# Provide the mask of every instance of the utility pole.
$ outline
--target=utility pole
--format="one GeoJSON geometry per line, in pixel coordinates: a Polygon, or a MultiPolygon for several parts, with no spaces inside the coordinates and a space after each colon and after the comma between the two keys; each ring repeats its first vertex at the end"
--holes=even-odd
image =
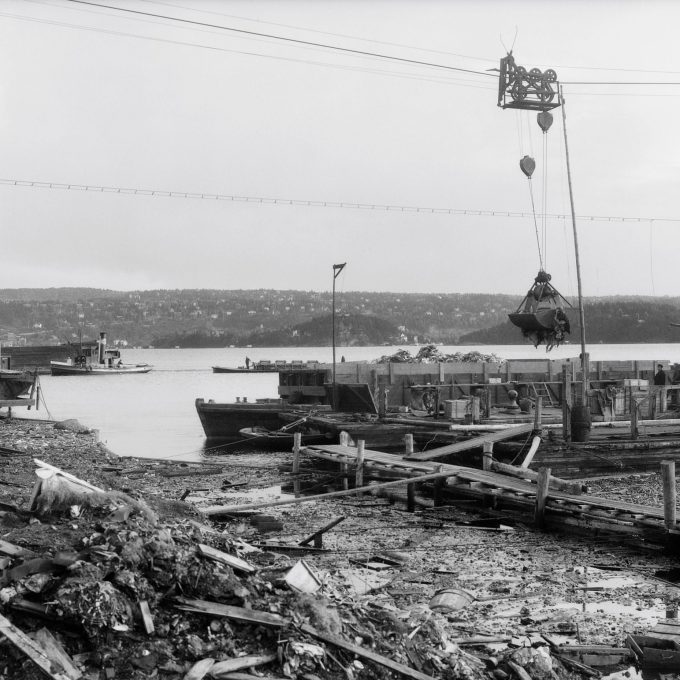
{"type": "Polygon", "coordinates": [[[346,265],[346,263],[333,265],[332,296],[332,406],[334,410],[337,404],[336,381],[336,323],[335,318],[336,314],[335,295],[335,282],[337,278],[346,265]]]}

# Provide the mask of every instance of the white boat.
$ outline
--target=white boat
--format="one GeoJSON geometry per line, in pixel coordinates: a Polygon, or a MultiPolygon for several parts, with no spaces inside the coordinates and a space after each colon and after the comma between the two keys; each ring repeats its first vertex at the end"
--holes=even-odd
{"type": "Polygon", "coordinates": [[[67,361],[50,361],[50,367],[52,376],[75,375],[114,375],[147,373],[152,370],[152,366],[148,364],[123,364],[119,349],[108,349],[106,345],[106,334],[101,331],[99,340],[94,343],[80,344],[79,353],[73,358],[67,361]]]}

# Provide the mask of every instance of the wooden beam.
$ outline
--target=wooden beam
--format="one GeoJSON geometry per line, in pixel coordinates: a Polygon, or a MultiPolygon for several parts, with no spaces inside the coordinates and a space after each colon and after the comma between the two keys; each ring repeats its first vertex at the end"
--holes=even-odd
{"type": "MultiPolygon", "coordinates": [[[[209,676],[217,680],[223,679],[233,679],[233,672],[246,668],[250,668],[270,663],[278,658],[276,653],[264,655],[252,655],[237,657],[215,663],[209,670],[209,676]]],[[[248,675],[249,679],[257,676],[248,675]]]]}
{"type": "MultiPolygon", "coordinates": [[[[491,470],[497,472],[522,479],[526,479],[535,482],[538,480],[539,474],[535,471],[494,461],[491,466],[491,470]]],[[[572,495],[580,495],[583,490],[583,485],[578,482],[573,482],[555,477],[551,475],[549,479],[550,488],[560,490],[572,495]]]]}
{"type": "Polygon", "coordinates": [[[277,627],[282,627],[290,621],[277,614],[207,601],[198,599],[193,599],[182,597],[177,597],[175,606],[179,609],[211,615],[212,616],[219,616],[245,622],[277,627]]]}
{"type": "Polygon", "coordinates": [[[247,573],[254,573],[257,569],[241,558],[226,553],[204,544],[198,544],[198,550],[202,555],[215,561],[226,565],[234,569],[247,573]]]}
{"type": "Polygon", "coordinates": [[[0,614],[0,635],[4,635],[14,646],[22,652],[50,678],[53,680],[73,680],[67,673],[57,670],[52,670],[56,665],[47,653],[35,641],[13,625],[10,621],[0,614]]]}
{"type": "MultiPolygon", "coordinates": [[[[209,517],[218,515],[227,514],[239,511],[259,509],[269,507],[321,500],[351,495],[356,495],[356,491],[352,489],[298,498],[289,499],[250,504],[243,504],[228,506],[217,506],[209,508],[203,510],[204,514],[209,517]]],[[[371,491],[392,487],[401,486],[415,482],[429,481],[458,475],[460,470],[458,469],[420,475],[416,477],[411,477],[378,484],[372,485],[367,489],[371,491]]]]}
{"type": "Polygon", "coordinates": [[[321,543],[320,539],[322,535],[347,518],[344,516],[339,516],[310,535],[298,543],[299,546],[305,546],[314,540],[315,546],[313,546],[321,549],[322,545],[316,543],[321,543]]]}
{"type": "Polygon", "coordinates": [[[407,457],[408,460],[430,460],[456,453],[467,451],[476,448],[481,448],[485,442],[497,442],[506,440],[532,432],[534,428],[533,422],[527,424],[513,425],[501,431],[490,433],[461,442],[459,442],[438,448],[412,454],[407,457]]]}
{"type": "Polygon", "coordinates": [[[303,624],[300,630],[323,641],[362,657],[395,671],[406,677],[418,680],[432,680],[432,676],[426,674],[395,661],[363,647],[347,642],[341,638],[318,631],[308,624],[303,624]]]}

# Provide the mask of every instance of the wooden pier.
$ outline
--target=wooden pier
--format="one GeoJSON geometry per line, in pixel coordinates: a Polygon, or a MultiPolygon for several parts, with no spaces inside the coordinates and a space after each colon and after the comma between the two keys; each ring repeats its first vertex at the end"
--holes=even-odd
{"type": "MultiPolygon", "coordinates": [[[[511,509],[531,516],[538,526],[546,529],[561,530],[575,533],[614,534],[641,538],[650,543],[659,544],[669,543],[669,538],[676,540],[680,533],[675,514],[675,506],[668,502],[664,508],[628,503],[585,494],[568,493],[549,488],[550,472],[547,468],[540,468],[536,483],[496,472],[421,460],[409,460],[401,456],[357,447],[338,445],[315,445],[304,447],[301,451],[312,457],[336,463],[345,471],[353,470],[377,476],[402,476],[407,487],[415,487],[419,482],[418,478],[426,476],[431,479],[420,481],[433,483],[432,475],[440,475],[446,492],[458,497],[480,500],[480,505],[500,510],[511,509]]],[[[673,468],[665,477],[668,496],[674,498],[675,488],[674,463],[666,463],[673,468]]],[[[415,488],[409,488],[408,499],[414,498],[415,488]]],[[[370,491],[370,487],[363,487],[363,493],[370,491]]]]}

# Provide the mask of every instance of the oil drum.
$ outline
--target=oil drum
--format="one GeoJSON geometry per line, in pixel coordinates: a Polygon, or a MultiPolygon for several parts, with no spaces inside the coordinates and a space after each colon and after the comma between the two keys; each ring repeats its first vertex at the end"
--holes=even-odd
{"type": "Polygon", "coordinates": [[[573,442],[588,442],[590,437],[591,425],[591,416],[589,407],[581,404],[577,404],[572,407],[571,416],[571,438],[573,442]]]}

